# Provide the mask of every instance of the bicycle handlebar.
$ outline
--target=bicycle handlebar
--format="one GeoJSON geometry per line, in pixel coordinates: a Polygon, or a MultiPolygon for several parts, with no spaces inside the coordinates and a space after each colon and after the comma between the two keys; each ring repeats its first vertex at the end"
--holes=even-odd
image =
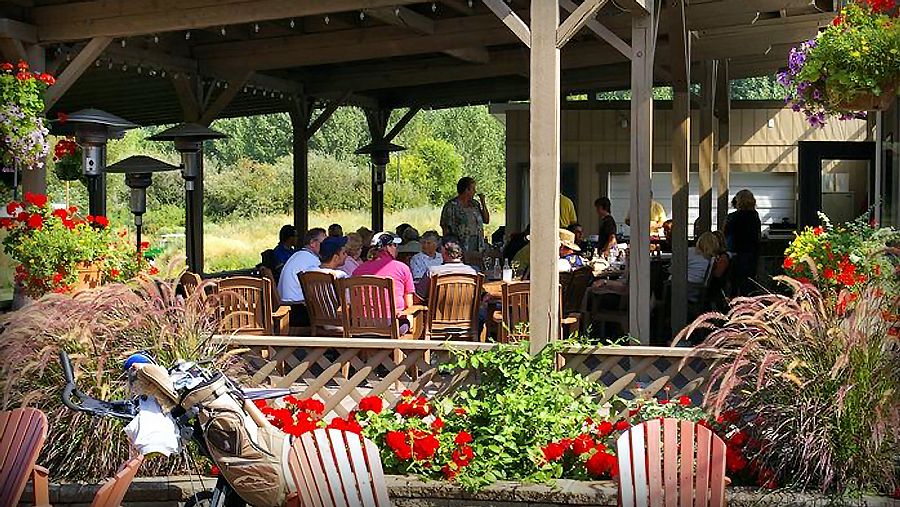
{"type": "Polygon", "coordinates": [[[65,351],[60,351],[59,357],[65,378],[67,382],[62,395],[63,404],[70,409],[89,413],[96,416],[116,418],[125,421],[131,421],[137,414],[133,403],[127,400],[111,401],[103,401],[84,394],[77,388],[70,359],[65,351]]]}

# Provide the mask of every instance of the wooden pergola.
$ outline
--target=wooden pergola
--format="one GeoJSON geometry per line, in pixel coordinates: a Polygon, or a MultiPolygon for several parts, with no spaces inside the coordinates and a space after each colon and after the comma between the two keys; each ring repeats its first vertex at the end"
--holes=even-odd
{"type": "MultiPolygon", "coordinates": [[[[728,79],[770,74],[782,66],[790,47],[811,37],[835,16],[835,3],[829,0],[448,0],[428,2],[417,0],[9,0],[0,2],[0,49],[7,60],[28,60],[35,69],[59,75],[45,97],[49,116],[89,107],[103,110],[141,125],[193,122],[207,125],[219,118],[279,112],[290,112],[294,139],[294,217],[299,230],[308,228],[308,140],[337,107],[351,104],[365,108],[373,143],[389,142],[420,109],[529,99],[531,119],[530,206],[532,245],[531,340],[534,351],[558,337],[558,306],[555,291],[545,290],[557,285],[560,103],[566,95],[631,88],[631,218],[637,224],[649,222],[653,112],[651,91],[654,84],[674,87],[675,124],[656,127],[673,129],[677,140],[672,151],[674,225],[673,300],[685,300],[686,274],[690,102],[699,101],[701,108],[701,221],[707,229],[711,223],[713,168],[717,167],[719,213],[728,207],[728,79]],[[391,110],[409,108],[397,124],[389,125],[391,110]],[[699,76],[699,95],[691,85],[693,76],[699,76]]],[[[631,239],[630,332],[646,343],[650,334],[649,230],[636,226],[631,239]]],[[[45,185],[42,173],[32,171],[24,184],[40,192],[45,185]]],[[[685,323],[685,305],[673,305],[673,323],[685,323]]],[[[373,203],[381,203],[382,189],[373,174],[373,203]]],[[[381,209],[373,209],[373,225],[380,226],[381,209]]]]}

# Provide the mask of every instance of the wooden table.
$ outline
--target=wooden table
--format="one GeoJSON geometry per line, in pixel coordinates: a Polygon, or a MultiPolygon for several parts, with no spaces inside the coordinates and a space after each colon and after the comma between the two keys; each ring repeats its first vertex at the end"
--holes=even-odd
{"type": "Polygon", "coordinates": [[[500,280],[492,281],[484,282],[482,286],[484,291],[490,299],[498,301],[502,299],[502,287],[509,282],[507,282],[500,280]]]}

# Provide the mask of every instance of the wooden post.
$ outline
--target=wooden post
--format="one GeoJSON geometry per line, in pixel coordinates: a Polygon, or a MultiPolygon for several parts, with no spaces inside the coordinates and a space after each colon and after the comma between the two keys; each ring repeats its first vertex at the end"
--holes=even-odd
{"type": "Polygon", "coordinates": [[[549,343],[557,339],[559,332],[558,260],[559,256],[559,206],[560,104],[561,96],[560,73],[560,51],[557,46],[557,30],[559,23],[559,8],[557,0],[531,1],[530,144],[530,214],[531,232],[530,267],[530,349],[533,354],[537,353],[549,343]]]}
{"type": "Polygon", "coordinates": [[[630,239],[629,308],[629,332],[644,345],[648,345],[650,336],[650,308],[651,294],[650,271],[650,205],[652,149],[652,114],[653,110],[652,89],[653,65],[652,56],[654,25],[652,13],[635,11],[632,18],[631,105],[631,121],[632,137],[630,149],[631,191],[630,199],[631,233],[630,239]]]}
{"type": "Polygon", "coordinates": [[[298,97],[293,103],[289,113],[293,130],[292,138],[293,160],[293,219],[298,235],[304,235],[309,227],[308,162],[309,137],[307,132],[309,124],[311,110],[313,105],[312,101],[306,97],[298,97]]]}
{"type": "Polygon", "coordinates": [[[699,175],[699,201],[700,211],[698,232],[702,233],[711,230],[712,216],[712,179],[714,143],[713,128],[713,108],[715,96],[716,74],[716,61],[704,60],[701,67],[702,90],[700,116],[699,175]]]}
{"type": "Polygon", "coordinates": [[[689,91],[690,81],[689,74],[690,64],[689,45],[685,30],[684,7],[684,0],[669,0],[665,12],[669,36],[669,55],[672,71],[673,103],[672,124],[673,132],[671,145],[672,161],[672,203],[673,215],[672,232],[671,299],[671,328],[673,337],[686,325],[688,316],[687,305],[680,303],[687,301],[687,272],[690,148],[690,96],[689,91]]]}
{"type": "Polygon", "coordinates": [[[717,167],[716,171],[717,191],[717,222],[719,230],[723,230],[726,218],[729,212],[730,160],[730,89],[728,60],[719,60],[718,79],[716,99],[716,115],[718,120],[717,141],[717,167]]]}

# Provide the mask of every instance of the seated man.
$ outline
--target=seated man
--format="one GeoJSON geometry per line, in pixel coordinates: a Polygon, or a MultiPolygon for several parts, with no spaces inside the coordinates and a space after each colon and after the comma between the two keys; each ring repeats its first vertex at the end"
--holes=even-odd
{"type": "Polygon", "coordinates": [[[281,272],[277,288],[282,303],[291,306],[290,327],[301,327],[310,325],[308,315],[304,302],[304,298],[298,275],[299,274],[320,266],[319,253],[322,241],[326,238],[326,231],[321,228],[313,228],[308,231],[304,239],[304,245],[302,249],[293,254],[285,264],[281,272]]]}
{"type": "Polygon", "coordinates": [[[436,231],[428,231],[422,236],[421,243],[421,252],[414,255],[410,260],[410,266],[414,280],[418,282],[425,274],[429,267],[434,266],[438,266],[443,263],[443,259],[439,251],[441,239],[436,231]]]}
{"type": "Polygon", "coordinates": [[[565,229],[559,229],[559,236],[560,243],[559,252],[559,259],[558,264],[560,272],[568,272],[584,265],[583,259],[578,254],[581,250],[579,246],[575,243],[575,233],[565,229]]]}
{"type": "Polygon", "coordinates": [[[370,253],[370,260],[362,264],[354,270],[353,276],[360,276],[371,275],[392,278],[392,285],[395,298],[395,305],[398,316],[404,315],[405,310],[413,305],[413,296],[415,288],[410,268],[405,264],[396,260],[398,247],[400,243],[400,238],[389,232],[380,232],[373,237],[370,253]]]}
{"type": "Polygon", "coordinates": [[[337,223],[332,223],[328,228],[328,237],[342,237],[343,233],[342,226],[337,223]]]}
{"type": "Polygon", "coordinates": [[[273,250],[274,266],[270,266],[274,269],[280,269],[290,258],[296,251],[297,235],[296,228],[292,225],[288,224],[283,226],[280,230],[279,235],[279,244],[273,250]]]}
{"type": "Polygon", "coordinates": [[[461,246],[454,241],[447,241],[444,245],[441,255],[444,263],[440,265],[432,265],[428,267],[424,275],[416,284],[416,295],[424,301],[428,301],[431,277],[437,276],[443,274],[476,274],[477,270],[473,267],[463,263],[463,254],[461,246]]]}
{"type": "Polygon", "coordinates": [[[331,236],[321,242],[319,256],[321,263],[318,267],[310,269],[309,271],[328,273],[333,275],[335,279],[347,278],[349,275],[344,271],[340,269],[343,265],[347,257],[346,246],[348,242],[348,238],[344,236],[340,237],[331,236]]]}

